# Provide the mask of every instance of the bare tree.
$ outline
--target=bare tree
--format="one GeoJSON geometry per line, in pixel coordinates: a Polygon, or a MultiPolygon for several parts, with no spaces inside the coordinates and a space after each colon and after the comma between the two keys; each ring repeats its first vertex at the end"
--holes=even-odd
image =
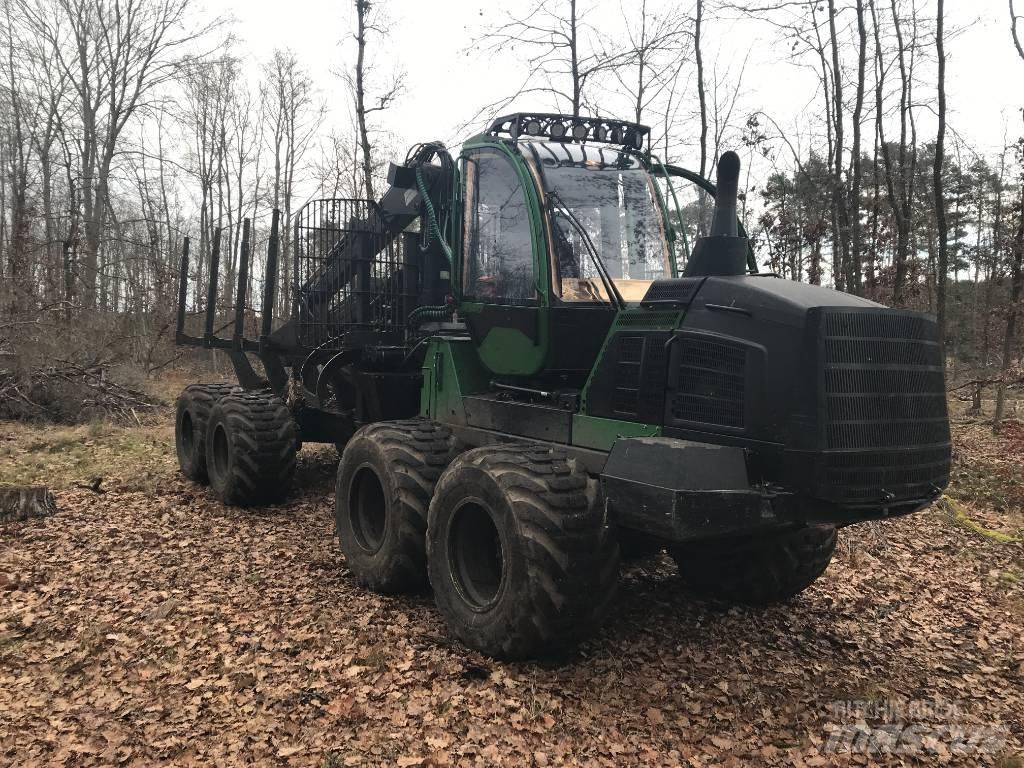
{"type": "Polygon", "coordinates": [[[174,76],[179,52],[207,32],[211,26],[195,26],[191,21],[193,0],[122,0],[114,4],[100,0],[38,0],[30,12],[37,31],[53,48],[59,67],[74,88],[81,135],[78,145],[80,187],[86,248],[82,264],[82,296],[85,307],[95,307],[100,254],[109,205],[111,168],[118,149],[118,142],[131,118],[144,107],[155,88],[174,76]]]}
{"type": "Polygon", "coordinates": [[[1022,18],[1015,13],[1015,0],[1008,0],[1011,23],[1011,34],[1014,44],[1019,56],[1024,60],[1024,50],[1018,30],[1018,21],[1022,18]]]}
{"type": "Polygon", "coordinates": [[[556,110],[568,108],[573,116],[580,116],[583,105],[588,102],[588,87],[595,79],[623,65],[628,58],[628,52],[610,52],[597,44],[598,34],[585,19],[589,9],[580,7],[578,0],[536,0],[530,10],[520,16],[507,15],[507,20],[485,31],[472,47],[482,47],[487,54],[494,55],[514,50],[528,69],[528,74],[517,91],[483,107],[473,119],[477,119],[483,114],[503,109],[515,99],[528,94],[544,94],[552,99],[556,110]]]}
{"type": "MultiPolygon", "coordinates": [[[[897,227],[897,239],[894,261],[893,302],[898,306],[904,306],[910,244],[911,221],[917,150],[914,137],[912,88],[913,84],[912,61],[907,54],[909,49],[904,40],[903,21],[900,16],[897,0],[889,0],[897,46],[898,69],[900,76],[900,102],[899,106],[900,132],[897,162],[898,168],[894,168],[892,153],[883,137],[881,145],[886,172],[886,181],[890,202],[897,227]],[[895,175],[898,171],[899,175],[898,187],[895,175]]],[[[880,48],[878,55],[883,55],[880,48]]]]}
{"type": "Polygon", "coordinates": [[[200,284],[204,265],[208,262],[214,229],[222,225],[225,208],[223,190],[224,177],[226,172],[224,124],[234,90],[238,85],[238,63],[229,55],[212,60],[189,60],[183,68],[185,103],[183,118],[191,135],[192,172],[199,186],[200,198],[199,247],[195,261],[200,284]]]}
{"type": "Polygon", "coordinates": [[[694,47],[700,120],[700,163],[699,172],[701,176],[705,176],[707,169],[707,148],[708,122],[702,51],[702,39],[703,33],[702,26],[704,5],[703,0],[696,0],[694,32],[694,47]]]}
{"type": "MultiPolygon", "coordinates": [[[[1022,294],[1024,294],[1024,168],[1019,174],[1020,196],[1017,227],[1011,246],[1011,288],[1004,335],[1000,376],[997,385],[996,402],[993,424],[994,431],[999,431],[1005,410],[1007,375],[1010,368],[1016,339],[1018,316],[1022,294]]],[[[1015,13],[1014,0],[1009,0],[1009,10],[1011,18],[1011,33],[1015,47],[1023,63],[1024,52],[1018,32],[1018,17],[1015,13]]],[[[1017,142],[1017,163],[1024,165],[1024,137],[1017,142]]]]}
{"type": "Polygon", "coordinates": [[[361,163],[350,136],[337,131],[333,131],[321,141],[319,160],[314,160],[313,167],[314,175],[324,195],[331,197],[358,197],[361,192],[361,163]]]}
{"type": "Polygon", "coordinates": [[[851,169],[850,176],[851,193],[849,199],[849,211],[848,216],[851,232],[851,245],[848,265],[847,289],[862,294],[862,258],[863,244],[861,214],[862,155],[862,124],[866,85],[867,35],[864,0],[855,0],[857,23],[858,55],[858,66],[855,87],[855,103],[852,119],[851,169]]]}
{"type": "Polygon", "coordinates": [[[946,128],[945,56],[944,47],[944,0],[937,0],[936,49],[938,60],[937,85],[938,107],[937,114],[938,122],[933,165],[933,187],[938,243],[938,252],[936,274],[936,292],[937,318],[941,339],[946,340],[946,304],[948,261],[948,227],[946,213],[944,182],[944,144],[946,128]]]}
{"type": "Polygon", "coordinates": [[[376,200],[373,181],[374,177],[373,146],[368,117],[372,113],[385,111],[401,94],[404,87],[404,76],[398,72],[390,82],[372,97],[368,96],[370,67],[366,51],[368,33],[373,32],[382,36],[386,34],[384,22],[371,11],[377,6],[366,0],[355,0],[357,57],[354,71],[345,75],[349,79],[353,94],[363,174],[363,184],[367,199],[376,200]]]}
{"type": "Polygon", "coordinates": [[[831,53],[831,68],[834,143],[831,163],[832,187],[833,279],[838,289],[848,290],[854,286],[847,285],[848,278],[851,278],[849,248],[849,213],[846,202],[846,187],[843,179],[844,161],[844,111],[843,72],[840,62],[840,42],[837,34],[836,19],[838,13],[835,0],[828,0],[828,15],[829,45],[831,53]]]}
{"type": "MultiPolygon", "coordinates": [[[[277,50],[264,69],[265,80],[263,94],[264,120],[268,127],[267,136],[273,160],[272,193],[271,198],[273,207],[282,210],[285,234],[290,232],[297,175],[300,171],[307,151],[324,118],[326,108],[318,99],[312,77],[301,66],[294,52],[277,50]]],[[[284,279],[281,294],[282,307],[288,307],[291,299],[291,282],[284,279]]],[[[282,264],[288,264],[291,250],[291,239],[287,234],[282,239],[282,264]]]]}
{"type": "Polygon", "coordinates": [[[685,55],[683,44],[687,36],[686,18],[676,9],[661,15],[649,14],[647,0],[642,0],[638,12],[631,7],[622,11],[628,45],[622,51],[606,50],[603,58],[610,62],[614,61],[618,64],[611,70],[623,91],[628,94],[632,103],[634,121],[644,123],[644,112],[669,89],[680,70],[678,63],[685,55]]]}
{"type": "Polygon", "coordinates": [[[26,113],[26,101],[21,82],[24,72],[21,62],[24,54],[22,42],[15,37],[11,6],[9,0],[3,6],[6,55],[3,62],[4,88],[1,95],[6,97],[0,102],[9,116],[6,128],[6,141],[7,149],[4,166],[5,181],[10,195],[9,203],[11,212],[10,237],[6,262],[6,269],[10,287],[9,311],[16,315],[27,305],[31,288],[28,195],[28,179],[31,151],[31,118],[26,113]]]}

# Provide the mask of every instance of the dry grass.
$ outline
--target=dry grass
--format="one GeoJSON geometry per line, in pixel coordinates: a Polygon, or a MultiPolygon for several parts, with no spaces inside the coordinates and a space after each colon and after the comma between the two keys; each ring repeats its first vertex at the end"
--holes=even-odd
{"type": "Polygon", "coordinates": [[[109,490],[139,490],[144,492],[154,490],[176,470],[173,440],[173,426],[165,419],[157,424],[126,428],[99,422],[72,427],[35,427],[7,422],[4,436],[0,440],[0,485],[44,485],[56,490],[62,490],[93,482],[95,478],[103,478],[102,488],[109,490]]]}

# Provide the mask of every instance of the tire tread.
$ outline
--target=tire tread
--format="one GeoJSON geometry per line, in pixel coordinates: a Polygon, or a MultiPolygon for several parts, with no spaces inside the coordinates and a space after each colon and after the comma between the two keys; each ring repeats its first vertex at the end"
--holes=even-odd
{"type": "MultiPolygon", "coordinates": [[[[521,603],[506,613],[503,631],[485,634],[457,620],[441,605],[455,634],[468,645],[500,658],[526,658],[572,647],[593,634],[607,617],[618,584],[618,544],[600,505],[591,503],[587,494],[588,478],[562,452],[521,443],[472,449],[456,459],[439,482],[435,503],[446,486],[456,484],[461,468],[473,467],[486,471],[502,490],[513,512],[526,565],[527,581],[521,603]]],[[[432,509],[431,520],[438,513],[432,509]]]]}
{"type": "Polygon", "coordinates": [[[210,418],[220,418],[228,429],[234,446],[234,454],[227,477],[218,480],[216,489],[225,503],[240,506],[252,506],[277,502],[287,496],[295,471],[298,440],[298,428],[287,405],[278,397],[264,393],[237,391],[222,398],[216,406],[220,413],[210,418]]]}

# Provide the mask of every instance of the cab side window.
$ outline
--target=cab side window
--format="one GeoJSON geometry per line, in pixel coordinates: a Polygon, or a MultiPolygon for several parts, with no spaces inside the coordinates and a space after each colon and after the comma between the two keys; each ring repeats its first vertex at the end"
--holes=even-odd
{"type": "Polygon", "coordinates": [[[537,298],[534,270],[533,243],[527,199],[514,167],[506,157],[497,153],[484,151],[473,155],[465,161],[466,192],[463,297],[483,302],[506,304],[530,304],[537,298]]]}

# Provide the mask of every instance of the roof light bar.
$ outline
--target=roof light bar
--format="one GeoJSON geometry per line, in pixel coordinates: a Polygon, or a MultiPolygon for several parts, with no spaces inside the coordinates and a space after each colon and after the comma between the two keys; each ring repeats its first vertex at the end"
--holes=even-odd
{"type": "Polygon", "coordinates": [[[597,142],[623,146],[635,150],[642,150],[650,131],[648,126],[616,120],[590,117],[582,117],[553,113],[517,113],[495,118],[488,132],[494,135],[504,134],[516,140],[522,137],[549,139],[555,141],[597,142]]]}

